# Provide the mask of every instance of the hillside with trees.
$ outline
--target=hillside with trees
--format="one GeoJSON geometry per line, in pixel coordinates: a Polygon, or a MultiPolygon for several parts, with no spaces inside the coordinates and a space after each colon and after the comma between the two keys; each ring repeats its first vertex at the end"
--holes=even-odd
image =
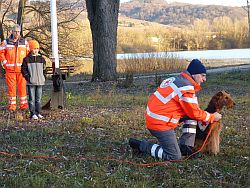
{"type": "MultiPolygon", "coordinates": [[[[161,0],[135,0],[128,3],[122,3],[120,7],[120,11],[118,23],[117,44],[117,53],[149,52],[164,51],[198,50],[215,49],[249,48],[250,44],[246,11],[241,8],[220,6],[208,6],[181,4],[169,4],[165,1],[161,0]],[[134,15],[139,14],[147,18],[151,15],[159,15],[156,11],[160,12],[165,10],[164,14],[148,21],[131,18],[129,12],[134,15]],[[175,24],[166,24],[158,23],[161,19],[163,23],[171,22],[175,24]],[[178,18],[182,15],[183,22],[178,18]],[[164,18],[171,14],[171,18],[164,18]],[[185,11],[186,6],[191,8],[185,11]],[[193,15],[204,15],[199,17],[193,15]],[[179,10],[174,8],[179,6],[179,10]],[[175,12],[175,16],[173,16],[172,12],[175,12]]],[[[87,16],[85,0],[60,0],[58,3],[58,22],[59,46],[60,56],[69,59],[81,57],[93,57],[92,49],[93,47],[90,26],[87,16]]],[[[51,50],[50,17],[49,1],[30,1],[25,8],[23,23],[23,35],[28,39],[33,38],[39,41],[42,54],[50,58],[51,50]]],[[[6,0],[2,2],[0,9],[0,32],[2,40],[10,34],[11,25],[15,22],[18,14],[18,1],[6,0]]]]}
{"type": "Polygon", "coordinates": [[[214,49],[250,48],[247,16],[247,12],[242,7],[235,7],[212,5],[194,5],[182,3],[168,3],[164,0],[134,0],[129,2],[121,4],[120,9],[119,31],[118,40],[118,52],[136,52],[159,51],[199,50],[214,49]],[[153,23],[159,23],[154,25],[152,25],[153,23]]]}
{"type": "Polygon", "coordinates": [[[225,49],[246,48],[250,47],[248,36],[249,35],[248,30],[247,18],[233,21],[231,18],[225,16],[221,17],[216,17],[211,23],[205,19],[204,20],[196,19],[193,23],[186,26],[178,27],[139,20],[129,18],[120,16],[119,18],[118,37],[118,47],[117,49],[118,53],[146,52],[159,51],[170,51],[193,50],[208,50],[225,49]]]}
{"type": "Polygon", "coordinates": [[[133,1],[121,4],[120,11],[121,15],[136,19],[144,20],[152,22],[157,22],[162,24],[171,25],[176,25],[180,26],[193,24],[194,20],[199,19],[205,19],[211,22],[217,17],[221,17],[224,16],[228,17],[233,20],[239,20],[247,16],[246,12],[240,7],[235,7],[212,5],[195,5],[180,3],[172,3],[168,4],[165,0],[133,0],[133,1]]]}

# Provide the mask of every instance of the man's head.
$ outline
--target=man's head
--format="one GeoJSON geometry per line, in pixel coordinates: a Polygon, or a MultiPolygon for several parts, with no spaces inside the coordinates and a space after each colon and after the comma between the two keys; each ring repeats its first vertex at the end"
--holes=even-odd
{"type": "Polygon", "coordinates": [[[193,59],[190,63],[187,68],[187,71],[191,74],[193,78],[199,85],[205,81],[206,81],[206,69],[204,65],[197,59],[193,59]]]}
{"type": "Polygon", "coordinates": [[[18,24],[15,24],[12,28],[12,34],[14,39],[16,40],[20,38],[21,28],[18,24]]]}

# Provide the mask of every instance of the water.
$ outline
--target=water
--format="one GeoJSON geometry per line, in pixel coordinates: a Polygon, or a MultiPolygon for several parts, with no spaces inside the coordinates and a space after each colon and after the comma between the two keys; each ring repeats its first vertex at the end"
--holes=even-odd
{"type": "Polygon", "coordinates": [[[121,54],[117,54],[117,59],[121,59],[138,58],[143,58],[154,57],[161,58],[172,57],[190,60],[195,58],[200,59],[250,59],[250,48],[246,49],[239,49],[219,50],[209,50],[193,51],[189,51],[169,52],[162,52],[142,53],[133,53],[121,54]]]}

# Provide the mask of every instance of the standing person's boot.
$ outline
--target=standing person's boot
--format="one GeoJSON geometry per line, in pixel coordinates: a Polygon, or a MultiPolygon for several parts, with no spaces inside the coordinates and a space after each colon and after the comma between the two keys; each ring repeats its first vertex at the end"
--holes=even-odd
{"type": "Polygon", "coordinates": [[[15,119],[16,117],[16,110],[8,110],[9,114],[9,118],[11,119],[15,119]]]}

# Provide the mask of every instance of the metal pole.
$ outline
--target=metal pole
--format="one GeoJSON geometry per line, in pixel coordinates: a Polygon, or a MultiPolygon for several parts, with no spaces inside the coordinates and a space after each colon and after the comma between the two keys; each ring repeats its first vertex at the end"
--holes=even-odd
{"type": "Polygon", "coordinates": [[[56,4],[56,0],[50,0],[51,17],[51,25],[52,41],[52,62],[54,63],[55,69],[59,68],[59,64],[58,47],[58,36],[57,25],[57,21],[56,4]]]}
{"type": "Polygon", "coordinates": [[[62,77],[60,70],[59,62],[58,49],[58,39],[57,20],[57,15],[56,4],[56,0],[50,0],[51,20],[51,25],[52,45],[52,61],[53,73],[52,77],[53,85],[53,89],[51,99],[47,104],[50,104],[50,108],[55,109],[59,108],[61,109],[65,108],[65,103],[66,97],[65,99],[64,85],[62,77]]]}

